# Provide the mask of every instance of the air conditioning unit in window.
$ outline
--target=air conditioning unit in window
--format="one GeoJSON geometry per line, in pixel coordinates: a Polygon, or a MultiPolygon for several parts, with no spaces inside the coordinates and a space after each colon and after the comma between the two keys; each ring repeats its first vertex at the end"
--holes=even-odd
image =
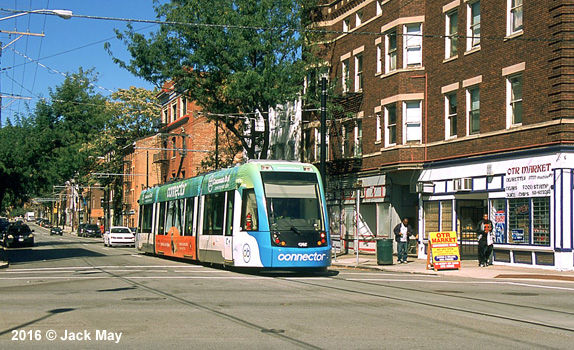
{"type": "Polygon", "coordinates": [[[457,191],[471,191],[472,189],[472,178],[460,178],[454,180],[454,190],[457,191]]]}
{"type": "Polygon", "coordinates": [[[434,193],[434,184],[431,182],[418,182],[416,185],[416,191],[417,193],[430,194],[434,193]]]}

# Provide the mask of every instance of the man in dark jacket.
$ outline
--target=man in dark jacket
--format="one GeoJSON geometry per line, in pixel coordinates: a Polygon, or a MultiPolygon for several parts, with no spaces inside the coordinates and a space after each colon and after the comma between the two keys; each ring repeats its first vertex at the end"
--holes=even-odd
{"type": "Polygon", "coordinates": [[[408,222],[408,218],[403,218],[403,221],[395,227],[393,231],[395,235],[395,239],[397,243],[397,249],[398,263],[407,263],[407,253],[409,238],[412,234],[412,229],[408,222]]]}
{"type": "Polygon", "coordinates": [[[492,221],[488,219],[488,215],[484,214],[482,220],[478,222],[476,230],[478,242],[478,262],[480,267],[486,267],[488,263],[490,252],[488,252],[488,245],[487,241],[488,235],[492,232],[493,226],[492,221]]]}

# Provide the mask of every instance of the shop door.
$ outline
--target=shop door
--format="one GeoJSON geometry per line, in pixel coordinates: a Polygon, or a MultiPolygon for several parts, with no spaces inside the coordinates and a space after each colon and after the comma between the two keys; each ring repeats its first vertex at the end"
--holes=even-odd
{"type": "Polygon", "coordinates": [[[477,223],[482,219],[482,215],[487,212],[483,200],[457,200],[457,217],[458,223],[457,228],[460,239],[460,251],[461,259],[476,260],[478,257],[478,245],[476,231],[477,223]]]}

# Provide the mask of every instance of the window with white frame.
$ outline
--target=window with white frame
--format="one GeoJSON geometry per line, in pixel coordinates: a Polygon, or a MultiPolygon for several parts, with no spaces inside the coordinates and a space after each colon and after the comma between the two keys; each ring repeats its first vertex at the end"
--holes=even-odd
{"type": "Polygon", "coordinates": [[[392,30],[385,35],[385,47],[386,51],[385,60],[385,73],[388,73],[397,69],[397,35],[396,30],[392,30]]]}
{"type": "Polygon", "coordinates": [[[470,1],[467,4],[467,51],[469,51],[480,46],[480,36],[481,28],[480,21],[481,17],[480,0],[470,1]]]}
{"type": "Polygon", "coordinates": [[[162,113],[163,117],[161,118],[163,119],[162,122],[165,123],[169,124],[170,122],[169,115],[169,111],[168,107],[164,107],[166,108],[163,108],[162,113]]]}
{"type": "Polygon", "coordinates": [[[347,32],[350,31],[351,27],[350,29],[350,18],[345,18],[343,21],[343,32],[347,32]]]}
{"type": "Polygon", "coordinates": [[[382,125],[381,114],[382,113],[378,112],[376,114],[376,129],[375,142],[380,142],[382,139],[382,125]]]}
{"type": "Polygon", "coordinates": [[[404,67],[414,67],[421,66],[422,62],[422,23],[417,23],[415,24],[409,24],[404,26],[404,67]]]}
{"type": "Polygon", "coordinates": [[[183,95],[180,99],[181,105],[181,115],[183,116],[187,115],[187,98],[184,96],[183,95]]]}
{"type": "Polygon", "coordinates": [[[349,59],[347,59],[342,61],[342,92],[346,94],[349,90],[351,81],[350,80],[350,64],[349,59]]]}
{"type": "Polygon", "coordinates": [[[456,92],[452,92],[445,95],[445,138],[447,139],[452,138],[457,136],[457,96],[456,92]]]}
{"type": "Polygon", "coordinates": [[[508,0],[508,18],[507,31],[507,35],[512,35],[521,32],[523,29],[523,0],[508,0]]]}
{"type": "Polygon", "coordinates": [[[359,27],[363,22],[363,13],[362,11],[358,11],[355,15],[355,27],[359,27]]]}
{"type": "Polygon", "coordinates": [[[358,120],[356,123],[354,130],[354,149],[353,156],[356,157],[360,157],[362,154],[362,121],[358,120]]]}
{"type": "Polygon", "coordinates": [[[376,3],[376,14],[377,16],[382,14],[382,12],[383,2],[386,0],[377,0],[376,3]]]}
{"type": "Polygon", "coordinates": [[[445,58],[447,59],[456,56],[458,53],[458,11],[454,10],[446,14],[446,21],[445,26],[446,30],[445,35],[445,58]]]}
{"type": "Polygon", "coordinates": [[[478,86],[474,86],[467,89],[467,134],[471,135],[476,134],[480,132],[480,90],[478,86]]]}
{"type": "Polygon", "coordinates": [[[397,111],[396,104],[391,104],[386,106],[385,107],[385,131],[386,129],[385,136],[385,146],[390,146],[395,145],[397,141],[396,136],[396,115],[397,111]]]}
{"type": "Polygon", "coordinates": [[[363,90],[363,54],[359,54],[355,56],[355,92],[362,92],[363,90]]]}
{"type": "Polygon", "coordinates": [[[422,118],[422,101],[419,100],[415,101],[405,101],[403,105],[404,107],[404,113],[405,135],[405,139],[407,143],[420,142],[422,138],[422,131],[421,124],[422,118]]]}
{"type": "MultiPolygon", "coordinates": [[[[314,128],[314,160],[319,160],[321,156],[321,141],[322,143],[320,129],[318,128],[314,128]]],[[[327,133],[325,136],[325,156],[327,160],[328,158],[328,154],[329,136],[327,133]]]]}
{"type": "Polygon", "coordinates": [[[381,44],[378,44],[376,47],[376,73],[378,74],[382,73],[383,65],[383,49],[381,44]]]}
{"type": "Polygon", "coordinates": [[[522,101],[523,77],[523,73],[507,76],[507,106],[508,126],[517,126],[522,124],[522,118],[523,114],[522,101]]]}
{"type": "Polygon", "coordinates": [[[172,121],[173,121],[179,118],[178,114],[178,106],[177,102],[173,102],[175,103],[172,103],[172,121]]]}

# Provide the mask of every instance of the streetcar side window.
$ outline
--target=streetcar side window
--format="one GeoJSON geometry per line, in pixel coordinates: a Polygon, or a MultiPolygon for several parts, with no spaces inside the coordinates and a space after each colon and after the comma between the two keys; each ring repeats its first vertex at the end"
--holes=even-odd
{"type": "Polygon", "coordinates": [[[166,202],[160,202],[159,205],[158,223],[158,227],[157,234],[160,235],[164,235],[165,233],[165,224],[166,202]]]}
{"type": "Polygon", "coordinates": [[[242,203],[241,226],[245,231],[258,230],[258,225],[257,204],[254,189],[244,189],[242,195],[242,203]]]}
{"type": "Polygon", "coordinates": [[[186,201],[186,206],[185,225],[185,229],[183,233],[183,235],[188,236],[194,236],[193,227],[195,215],[194,206],[194,199],[196,198],[188,198],[186,201]]]}
{"type": "Polygon", "coordinates": [[[146,205],[141,206],[140,217],[140,232],[145,233],[151,233],[152,231],[152,218],[153,206],[150,204],[146,205]]]}
{"type": "Polygon", "coordinates": [[[183,209],[183,200],[180,199],[167,202],[167,216],[165,228],[165,235],[173,228],[177,229],[178,234],[182,232],[182,225],[184,212],[183,209]]]}
{"type": "Polygon", "coordinates": [[[204,235],[223,235],[223,226],[225,207],[225,192],[210,194],[205,196],[204,209],[203,232],[204,235]]]}

